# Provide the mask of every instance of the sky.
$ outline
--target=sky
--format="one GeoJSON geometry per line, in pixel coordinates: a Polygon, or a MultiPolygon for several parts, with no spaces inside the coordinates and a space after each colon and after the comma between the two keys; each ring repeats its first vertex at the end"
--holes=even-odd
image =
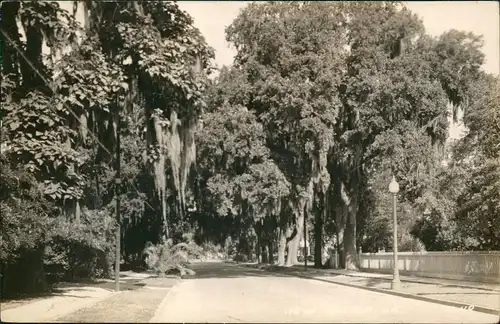
{"type": "MultiPolygon", "coordinates": [[[[483,68],[486,72],[498,75],[500,74],[500,15],[499,10],[500,6],[497,1],[407,1],[406,5],[408,9],[420,16],[428,33],[434,36],[438,36],[444,32],[453,29],[473,32],[484,37],[484,46],[483,50],[486,56],[483,68]]],[[[209,45],[215,49],[215,62],[219,67],[232,64],[235,52],[225,40],[225,29],[237,16],[239,12],[249,2],[241,1],[178,1],[179,6],[194,18],[194,25],[201,31],[209,45]]],[[[463,126],[459,123],[458,125],[452,125],[450,129],[450,138],[460,137],[464,130],[463,126]]],[[[71,11],[71,2],[60,2],[61,6],[71,11]]]]}

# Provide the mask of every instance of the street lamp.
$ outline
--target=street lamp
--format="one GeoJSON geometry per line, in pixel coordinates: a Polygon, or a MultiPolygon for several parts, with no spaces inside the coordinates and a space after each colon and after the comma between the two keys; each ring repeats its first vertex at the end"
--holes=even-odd
{"type": "Polygon", "coordinates": [[[391,285],[391,290],[397,290],[401,288],[401,283],[399,277],[398,257],[397,234],[397,214],[396,209],[397,199],[397,195],[399,191],[399,185],[396,181],[394,174],[391,182],[389,185],[389,190],[393,195],[393,259],[394,263],[393,270],[393,279],[391,285]]]}

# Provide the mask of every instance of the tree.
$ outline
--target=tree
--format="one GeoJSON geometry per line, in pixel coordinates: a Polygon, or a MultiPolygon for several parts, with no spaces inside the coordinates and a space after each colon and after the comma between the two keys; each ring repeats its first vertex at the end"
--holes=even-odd
{"type": "MultiPolygon", "coordinates": [[[[465,106],[464,98],[475,77],[480,74],[479,68],[483,60],[480,38],[470,34],[453,31],[444,34],[436,40],[427,36],[420,20],[406,9],[400,9],[399,4],[370,3],[353,5],[350,9],[351,19],[348,28],[350,32],[348,70],[345,79],[345,90],[342,95],[347,119],[340,137],[347,136],[344,146],[354,159],[347,165],[347,170],[359,170],[353,178],[345,186],[350,189],[351,203],[355,203],[352,210],[357,210],[356,204],[361,203],[354,193],[360,193],[359,185],[366,183],[367,171],[381,159],[389,157],[390,168],[401,183],[401,196],[411,204],[413,208],[424,209],[415,205],[419,195],[423,195],[430,183],[422,175],[426,173],[431,180],[437,163],[442,157],[433,153],[427,143],[432,144],[439,153],[447,137],[447,102],[451,101],[456,110],[465,106]],[[393,138],[386,151],[376,148],[385,138],[393,138]],[[422,156],[413,155],[409,160],[414,145],[419,145],[422,156]],[[368,10],[378,12],[376,19],[367,14],[368,10]],[[403,155],[401,150],[410,150],[403,155]]],[[[357,235],[346,235],[346,255],[347,267],[355,267],[355,245],[352,241],[357,235]]],[[[350,231],[356,231],[354,212],[350,217],[350,231]]]]}
{"type": "MultiPolygon", "coordinates": [[[[269,157],[269,151],[265,144],[265,136],[262,125],[257,121],[256,116],[245,108],[240,106],[231,106],[227,101],[218,108],[211,108],[209,112],[203,115],[203,128],[198,131],[198,187],[200,191],[198,195],[199,205],[204,211],[218,217],[232,217],[239,220],[241,227],[240,237],[242,241],[249,231],[255,232],[257,224],[265,224],[266,218],[279,216],[281,200],[289,194],[289,184],[283,174],[269,157]]],[[[266,240],[268,255],[273,254],[273,240],[266,240]]],[[[246,253],[252,253],[254,249],[249,249],[246,253]]],[[[256,233],[259,240],[262,233],[256,233]]],[[[258,256],[261,250],[257,250],[258,256]]]]}
{"type": "MultiPolygon", "coordinates": [[[[342,48],[330,45],[339,43],[339,39],[343,36],[338,25],[342,20],[340,13],[333,4],[319,3],[291,3],[276,2],[263,4],[250,4],[227,29],[227,38],[238,50],[233,70],[223,77],[221,83],[232,75],[240,73],[245,80],[237,85],[239,93],[247,93],[231,100],[241,99],[240,103],[255,112],[259,121],[263,124],[271,157],[292,185],[292,192],[286,205],[290,205],[292,216],[282,211],[280,219],[281,229],[279,249],[279,262],[284,263],[283,257],[287,247],[288,253],[287,265],[296,262],[297,249],[301,236],[307,201],[311,202],[315,191],[321,193],[325,191],[329,183],[329,176],[326,170],[326,154],[332,146],[333,125],[340,105],[336,92],[330,91],[338,84],[341,73],[341,67],[338,63],[343,54],[342,48]],[[332,7],[331,12],[324,9],[332,7]]],[[[222,83],[219,89],[229,91],[229,96],[238,93],[222,83]]]]}
{"type": "MultiPolygon", "coordinates": [[[[23,164],[34,177],[47,198],[66,211],[71,221],[78,225],[81,213],[86,218],[110,211],[117,191],[113,182],[113,166],[117,132],[124,129],[124,153],[129,161],[123,166],[127,203],[124,207],[128,212],[126,221],[140,213],[150,220],[142,223],[146,231],[155,232],[151,225],[160,214],[162,232],[175,236],[184,230],[170,223],[185,214],[185,197],[188,175],[194,160],[194,129],[203,106],[201,99],[207,75],[211,69],[209,61],[213,54],[189,16],[174,3],[164,2],[112,2],[100,3],[84,1],[84,29],[69,13],[54,2],[26,2],[10,1],[2,3],[2,113],[5,117],[2,132],[7,138],[5,145],[9,147],[6,163],[23,164]],[[159,210],[145,212],[144,203],[151,208],[159,200],[159,210]],[[173,197],[175,201],[167,215],[167,200],[173,197]],[[41,48],[45,43],[50,49],[50,55],[44,55],[41,48]],[[156,185],[156,192],[148,191],[152,183],[156,185]]],[[[74,225],[75,236],[80,229],[74,225]]]]}
{"type": "MultiPolygon", "coordinates": [[[[194,133],[196,122],[203,106],[201,95],[204,88],[206,74],[210,71],[209,59],[213,56],[213,52],[207,45],[198,30],[192,26],[193,20],[174,3],[158,1],[153,2],[107,3],[92,3],[84,9],[88,12],[89,21],[87,24],[91,33],[99,38],[103,54],[112,62],[120,66],[127,79],[127,86],[130,90],[128,109],[133,109],[133,104],[143,108],[146,131],[144,135],[147,145],[148,163],[154,175],[154,181],[163,221],[163,232],[169,236],[169,227],[166,214],[174,214],[181,219],[185,213],[185,195],[189,171],[194,161],[194,133]],[[167,209],[167,188],[175,196],[176,202],[171,211],[167,209]]],[[[120,102],[127,102],[126,98],[120,98],[120,102]]]]}
{"type": "Polygon", "coordinates": [[[238,50],[232,70],[225,73],[217,87],[232,100],[254,111],[266,130],[271,156],[292,184],[293,190],[290,200],[293,206],[292,229],[283,229],[284,243],[288,240],[289,256],[294,255],[302,228],[304,209],[322,211],[326,208],[313,208],[312,197],[323,196],[320,201],[328,201],[327,210],[334,214],[339,250],[344,266],[356,269],[358,219],[362,219],[360,207],[371,203],[361,196],[372,175],[371,170],[385,158],[393,156],[391,165],[384,165],[402,181],[402,196],[415,210],[419,198],[430,184],[419,180],[424,169],[428,180],[439,156],[433,150],[440,152],[447,135],[447,103],[451,102],[455,111],[466,106],[466,95],[474,79],[479,75],[483,57],[480,50],[481,40],[473,34],[451,31],[436,39],[427,36],[419,18],[397,3],[276,3],[269,4],[251,4],[244,10],[227,30],[227,38],[238,50]],[[419,145],[420,156],[412,153],[411,145],[419,145]]]}
{"type": "Polygon", "coordinates": [[[464,171],[456,176],[462,176],[461,180],[464,185],[460,186],[462,190],[456,199],[456,208],[455,221],[461,237],[468,241],[469,249],[494,250],[500,248],[498,218],[500,190],[500,148],[498,144],[500,139],[500,121],[498,92],[500,83],[498,79],[486,74],[484,77],[479,79],[471,91],[467,112],[463,120],[469,130],[468,134],[457,143],[454,156],[457,161],[454,166],[460,168],[464,171]]]}

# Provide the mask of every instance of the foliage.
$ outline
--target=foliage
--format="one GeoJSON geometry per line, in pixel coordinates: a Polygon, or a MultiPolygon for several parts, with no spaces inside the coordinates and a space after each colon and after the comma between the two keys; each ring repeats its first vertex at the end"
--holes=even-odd
{"type": "Polygon", "coordinates": [[[269,151],[265,144],[265,140],[262,125],[258,123],[254,114],[243,107],[232,107],[225,103],[222,107],[204,115],[203,128],[199,130],[198,137],[199,141],[198,160],[198,167],[200,179],[200,186],[206,190],[203,199],[204,206],[214,208],[216,213],[221,216],[247,214],[256,219],[273,215],[277,215],[276,208],[281,202],[281,198],[287,196],[289,192],[289,186],[287,180],[269,157],[269,151]]]}
{"type": "Polygon", "coordinates": [[[0,259],[4,267],[2,272],[3,280],[3,294],[8,295],[39,290],[49,288],[46,284],[58,279],[70,279],[108,276],[110,269],[109,254],[114,251],[113,231],[114,221],[101,213],[94,213],[84,212],[81,224],[71,224],[66,217],[62,216],[59,209],[55,206],[53,201],[47,200],[40,190],[32,174],[22,169],[12,169],[2,156],[1,190],[2,194],[0,205],[2,216],[1,250],[0,259]]]}
{"type": "Polygon", "coordinates": [[[380,185],[390,181],[390,173],[395,174],[401,186],[402,221],[408,248],[413,244],[408,232],[433,196],[438,199],[434,178],[438,173],[448,129],[448,102],[452,103],[455,116],[458,108],[467,109],[467,97],[473,86],[473,81],[483,73],[479,70],[485,56],[481,53],[481,39],[473,34],[451,31],[436,39],[426,35],[422,21],[399,3],[276,3],[252,4],[245,8],[226,31],[228,41],[237,49],[234,66],[222,72],[209,96],[214,106],[226,103],[233,106],[242,105],[254,113],[264,130],[271,158],[292,185],[291,203],[295,205],[296,229],[292,232],[300,233],[299,219],[302,197],[295,188],[308,188],[306,196],[310,206],[314,197],[320,198],[332,184],[329,210],[346,207],[346,215],[336,215],[337,235],[346,239],[339,244],[354,261],[356,251],[357,223],[375,227],[368,230],[374,234],[385,234],[376,239],[387,244],[388,222],[384,219],[387,213],[382,206],[391,198],[369,187],[375,182],[380,185]],[[380,179],[380,169],[387,178],[380,179]]]}
{"type": "Polygon", "coordinates": [[[2,101],[1,114],[5,117],[2,126],[2,150],[6,158],[2,165],[33,178],[30,191],[42,190],[46,197],[28,198],[23,196],[14,202],[2,200],[2,211],[8,214],[6,220],[12,230],[3,242],[2,258],[21,258],[33,252],[40,254],[36,262],[44,261],[49,273],[62,278],[67,271],[72,278],[108,276],[114,243],[113,235],[116,192],[122,195],[122,251],[126,260],[137,258],[146,240],[157,242],[168,222],[166,218],[177,219],[183,208],[170,208],[172,197],[178,198],[177,207],[184,207],[188,173],[194,160],[193,129],[204,105],[201,99],[213,54],[189,16],[174,3],[161,1],[125,3],[121,2],[84,3],[84,28],[56,2],[13,2],[2,2],[2,37],[2,101]],[[123,188],[116,188],[113,162],[119,125],[122,130],[122,170],[123,188]],[[152,189],[155,182],[164,188],[160,196],[152,189]],[[50,54],[41,53],[43,45],[49,46],[50,54]],[[33,224],[37,229],[26,228],[25,224],[33,224]]]}
{"type": "Polygon", "coordinates": [[[65,278],[72,280],[79,279],[108,277],[111,273],[114,256],[114,230],[116,225],[113,217],[103,211],[83,211],[80,224],[70,224],[66,221],[58,220],[64,225],[59,228],[57,233],[55,233],[47,247],[45,258],[45,265],[55,267],[64,268],[66,272],[65,278]]]}
{"type": "MultiPolygon", "coordinates": [[[[0,259],[8,268],[2,274],[9,277],[3,290],[28,289],[45,284],[44,271],[61,279],[109,276],[114,248],[113,229],[122,228],[122,257],[127,263],[139,262],[144,251],[149,267],[162,275],[175,271],[185,274],[190,260],[219,253],[224,243],[224,252],[241,261],[260,254],[284,256],[287,247],[289,263],[293,263],[304,219],[316,235],[336,236],[341,257],[352,261],[359,245],[366,250],[391,247],[392,201],[386,187],[393,173],[400,184],[398,207],[401,248],[409,250],[419,249],[417,238],[429,250],[454,249],[499,249],[500,145],[499,82],[480,70],[484,58],[480,36],[453,30],[435,38],[426,34],[422,21],[400,3],[278,2],[249,4],[226,30],[226,38],[237,50],[233,66],[223,68],[217,78],[209,82],[214,54],[190,18],[175,2],[157,1],[108,2],[85,2],[83,27],[55,2],[2,1],[2,48],[1,113],[2,117],[0,205],[3,228],[0,259]],[[448,133],[448,114],[455,116],[461,108],[469,133],[450,148],[444,146],[448,133]],[[116,187],[115,152],[119,131],[121,136],[121,187],[116,187]],[[120,195],[122,222],[115,224],[116,195],[120,195]],[[12,287],[18,275],[30,277],[25,287],[12,287]],[[439,164],[449,154],[448,167],[439,164]],[[51,54],[41,53],[45,43],[51,54]],[[189,230],[196,236],[181,235],[189,230]]],[[[314,237],[315,242],[333,241],[329,238],[314,237]]]]}
{"type": "Polygon", "coordinates": [[[498,78],[487,76],[477,82],[468,112],[464,118],[465,124],[469,129],[469,133],[457,145],[455,156],[458,165],[464,168],[465,178],[465,187],[457,198],[456,221],[460,236],[470,241],[477,241],[469,248],[492,250],[500,248],[498,214],[500,210],[500,146],[498,145],[500,137],[500,128],[499,83],[498,78]]]}
{"type": "Polygon", "coordinates": [[[34,92],[29,94],[17,103],[13,102],[6,103],[3,108],[7,113],[7,118],[4,124],[4,133],[9,140],[5,143],[10,146],[11,158],[11,163],[22,165],[29,171],[36,176],[38,181],[42,182],[44,193],[53,200],[60,201],[76,199],[81,199],[83,192],[82,186],[85,182],[85,178],[75,172],[75,168],[82,166],[87,157],[71,147],[76,135],[75,131],[68,127],[64,118],[66,112],[61,103],[51,99],[38,92],[34,92]],[[58,107],[55,111],[53,106],[58,107]]]}
{"type": "Polygon", "coordinates": [[[420,238],[429,250],[455,249],[462,250],[497,250],[500,246],[497,238],[499,226],[497,223],[499,182],[498,177],[499,164],[497,139],[500,131],[496,122],[499,108],[497,103],[498,99],[498,80],[488,75],[484,75],[470,86],[470,92],[467,97],[469,103],[464,119],[465,125],[469,128],[466,136],[453,143],[450,152],[450,163],[438,174],[438,181],[433,198],[428,203],[432,210],[430,217],[420,219],[414,231],[414,235],[420,238]]]}
{"type": "Polygon", "coordinates": [[[158,275],[162,276],[174,273],[178,273],[182,276],[187,275],[193,275],[195,272],[187,267],[191,260],[201,257],[202,249],[194,242],[192,234],[183,234],[183,240],[185,241],[175,244],[174,244],[172,239],[168,239],[155,246],[148,242],[143,252],[147,266],[151,269],[155,271],[158,275]]]}
{"type": "Polygon", "coordinates": [[[41,196],[34,178],[31,174],[22,169],[13,169],[3,156],[1,156],[0,190],[1,196],[0,204],[2,219],[2,224],[0,258],[3,262],[10,263],[22,257],[21,251],[35,249],[41,245],[44,245],[50,239],[53,229],[57,223],[53,218],[54,214],[58,215],[55,206],[41,196]]]}
{"type": "Polygon", "coordinates": [[[211,242],[206,242],[201,245],[202,255],[200,259],[204,261],[209,260],[222,260],[226,259],[227,255],[223,248],[218,244],[216,245],[211,242]]]}

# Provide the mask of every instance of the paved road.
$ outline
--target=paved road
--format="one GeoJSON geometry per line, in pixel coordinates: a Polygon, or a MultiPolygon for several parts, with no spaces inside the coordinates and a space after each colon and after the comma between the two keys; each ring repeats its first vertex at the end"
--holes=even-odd
{"type": "Polygon", "coordinates": [[[172,289],[158,309],[151,322],[224,322],[228,323],[249,322],[348,322],[409,323],[498,323],[498,316],[490,315],[477,312],[379,293],[327,283],[293,277],[220,263],[207,263],[194,265],[197,275],[192,279],[187,279],[172,289]]]}

